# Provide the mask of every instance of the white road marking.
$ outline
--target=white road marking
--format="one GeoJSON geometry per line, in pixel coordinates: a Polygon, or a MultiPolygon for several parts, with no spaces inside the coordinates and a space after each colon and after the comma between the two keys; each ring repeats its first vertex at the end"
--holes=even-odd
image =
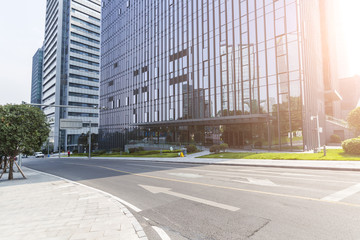
{"type": "Polygon", "coordinates": [[[60,189],[64,188],[73,187],[73,185],[65,185],[61,186],[54,189],[60,189]]]}
{"type": "Polygon", "coordinates": [[[355,194],[359,192],[360,192],[360,183],[355,185],[354,185],[345,189],[334,193],[328,196],[321,199],[321,200],[328,201],[339,201],[350,196],[355,194]]]}
{"type": "Polygon", "coordinates": [[[231,181],[243,183],[256,185],[263,186],[273,186],[271,187],[280,186],[267,179],[262,179],[250,178],[246,177],[247,181],[235,180],[233,180],[231,181]]]}
{"type": "Polygon", "coordinates": [[[162,193],[181,198],[186,199],[192,201],[198,202],[204,204],[215,207],[220,208],[231,211],[235,211],[239,210],[239,208],[228,205],[215,202],[208,200],[203,199],[179,193],[173,192],[168,188],[157,187],[145,185],[141,185],[139,184],[140,187],[142,187],[148,191],[155,194],[162,193]]]}
{"type": "Polygon", "coordinates": [[[198,174],[184,173],[166,173],[170,175],[177,176],[187,178],[201,178],[202,176],[198,174]]]}
{"type": "Polygon", "coordinates": [[[170,240],[172,239],[168,236],[164,230],[156,226],[152,226],[153,229],[155,230],[162,240],[170,240]]]}
{"type": "Polygon", "coordinates": [[[235,177],[242,177],[241,175],[263,176],[265,177],[272,178],[292,179],[299,180],[310,181],[327,182],[346,183],[358,183],[356,182],[350,181],[332,180],[324,179],[304,178],[297,177],[283,176],[271,176],[267,174],[248,173],[244,172],[238,172],[240,173],[234,172],[217,171],[211,170],[205,170],[189,168],[190,169],[185,169],[189,171],[207,172],[213,174],[211,175],[220,176],[225,176],[230,177],[228,176],[235,177]]]}
{"type": "Polygon", "coordinates": [[[313,177],[323,177],[325,176],[321,176],[306,174],[292,173],[280,173],[280,175],[289,176],[298,176],[313,177]]]}
{"type": "Polygon", "coordinates": [[[79,198],[79,200],[87,200],[92,199],[99,198],[99,196],[87,196],[89,197],[79,198]]]}
{"type": "Polygon", "coordinates": [[[170,167],[158,166],[145,165],[137,164],[125,164],[128,165],[135,166],[139,166],[151,168],[167,169],[174,169],[174,167],[170,167]]]}
{"type": "MultiPolygon", "coordinates": [[[[298,176],[315,177],[320,177],[316,175],[304,174],[297,173],[277,172],[270,171],[248,170],[232,169],[227,169],[227,171],[234,172],[249,172],[260,173],[264,173],[281,175],[290,176],[298,176]]],[[[319,176],[322,177],[324,176],[319,176]]]]}

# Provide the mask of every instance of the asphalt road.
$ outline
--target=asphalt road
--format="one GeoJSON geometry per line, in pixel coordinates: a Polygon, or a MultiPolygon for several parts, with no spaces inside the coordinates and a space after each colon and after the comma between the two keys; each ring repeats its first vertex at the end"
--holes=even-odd
{"type": "Polygon", "coordinates": [[[29,158],[24,160],[25,166],[76,181],[112,194],[127,202],[129,209],[142,225],[149,239],[202,239],[206,240],[217,239],[274,239],[278,240],[301,239],[360,239],[360,172],[291,169],[187,164],[124,160],[111,160],[107,159],[97,160],[66,158],[60,159],[41,159],[29,158]]]}

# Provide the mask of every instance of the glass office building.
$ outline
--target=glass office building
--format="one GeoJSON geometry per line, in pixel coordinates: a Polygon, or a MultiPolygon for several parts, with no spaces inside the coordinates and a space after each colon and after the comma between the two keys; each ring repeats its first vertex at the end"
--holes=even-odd
{"type": "Polygon", "coordinates": [[[193,142],[208,145],[224,142],[235,148],[255,148],[289,150],[301,150],[313,148],[324,138],[317,127],[317,119],[322,127],[324,120],[324,87],[321,28],[320,19],[323,0],[216,0],[212,1],[170,0],[110,0],[103,0],[102,7],[101,80],[100,105],[107,107],[100,112],[100,130],[103,148],[109,149],[123,146],[128,140],[148,138],[155,140],[162,138],[169,142],[193,142]]]}
{"type": "Polygon", "coordinates": [[[31,103],[39,104],[41,103],[42,91],[42,77],[43,57],[43,49],[41,48],[36,51],[36,52],[33,57],[32,62],[32,74],[31,93],[31,103]]]}
{"type": "Polygon", "coordinates": [[[62,150],[70,150],[77,149],[78,138],[82,133],[86,133],[89,129],[89,124],[91,123],[93,133],[97,133],[98,129],[98,120],[99,90],[100,31],[101,4],[100,0],[47,0],[44,48],[43,82],[42,103],[49,105],[67,105],[74,106],[74,108],[65,108],[43,107],[43,110],[51,122],[52,131],[50,141],[54,141],[54,147],[57,151],[60,142],[62,150]],[[60,130],[60,119],[78,119],[83,121],[83,128],[72,130],[60,130]]]}

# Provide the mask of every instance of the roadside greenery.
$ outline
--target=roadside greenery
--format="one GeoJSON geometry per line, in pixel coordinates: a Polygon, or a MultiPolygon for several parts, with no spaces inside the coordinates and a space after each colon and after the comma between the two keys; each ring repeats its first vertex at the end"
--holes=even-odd
{"type": "Polygon", "coordinates": [[[357,133],[360,132],[360,107],[357,107],[349,113],[347,120],[350,127],[354,129],[357,133]]]}
{"type": "Polygon", "coordinates": [[[219,153],[221,151],[225,152],[229,147],[228,144],[224,143],[223,143],[219,145],[212,145],[210,148],[210,152],[213,153],[219,153]]]}
{"type": "Polygon", "coordinates": [[[229,152],[213,154],[208,155],[199,157],[197,158],[211,158],[234,159],[254,159],[287,160],[346,160],[355,160],[360,161],[360,155],[352,154],[345,153],[342,149],[328,149],[326,156],[322,153],[276,153],[268,152],[264,153],[246,152],[229,152]]]}
{"type": "MultiPolygon", "coordinates": [[[[106,153],[103,151],[96,152],[92,153],[93,158],[94,157],[144,157],[163,158],[169,158],[178,157],[178,153],[182,152],[180,151],[182,150],[174,150],[172,151],[168,150],[164,150],[160,151],[161,150],[151,150],[149,151],[137,151],[130,153],[122,152],[120,155],[120,152],[106,153]]],[[[88,156],[88,154],[80,153],[79,153],[71,155],[74,157],[84,157],[88,156]]]]}
{"type": "Polygon", "coordinates": [[[353,154],[358,155],[359,159],[360,157],[360,137],[357,138],[349,139],[348,139],[342,142],[342,147],[345,153],[349,154],[353,154]]]}
{"type": "MultiPolygon", "coordinates": [[[[120,153],[120,149],[116,148],[112,149],[112,151],[111,152],[107,152],[103,150],[99,150],[92,153],[93,158],[94,157],[143,157],[164,158],[169,158],[178,157],[180,152],[182,152],[182,149],[174,150],[147,150],[147,151],[142,147],[134,147],[128,149],[128,152],[121,152],[121,155],[120,153]]],[[[188,154],[195,153],[200,151],[195,145],[191,144],[190,144],[186,146],[186,149],[188,154]]],[[[89,155],[86,153],[80,153],[74,152],[72,156],[75,157],[85,157],[89,155]]]]}
{"type": "Polygon", "coordinates": [[[47,140],[50,130],[46,117],[42,111],[38,108],[26,105],[5,105],[0,107],[0,145],[1,153],[9,158],[9,174],[8,178],[9,180],[13,179],[13,168],[15,161],[15,157],[21,153],[25,154],[29,154],[34,151],[39,151],[43,143],[47,140]]]}
{"type": "Polygon", "coordinates": [[[330,136],[330,142],[333,143],[341,143],[341,139],[339,135],[334,134],[330,136]]]}

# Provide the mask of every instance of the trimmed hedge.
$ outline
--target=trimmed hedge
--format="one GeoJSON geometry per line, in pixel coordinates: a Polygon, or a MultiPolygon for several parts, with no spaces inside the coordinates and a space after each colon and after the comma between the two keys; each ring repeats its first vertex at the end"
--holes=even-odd
{"type": "Polygon", "coordinates": [[[213,153],[219,153],[220,151],[220,145],[212,145],[210,148],[210,152],[213,153]]]}
{"type": "Polygon", "coordinates": [[[360,155],[360,137],[357,138],[349,139],[342,142],[342,147],[345,152],[345,153],[352,154],[360,155]]]}
{"type": "Polygon", "coordinates": [[[229,147],[227,143],[223,143],[221,144],[220,145],[220,150],[224,152],[227,151],[225,150],[229,148],[229,147]]]}
{"type": "Polygon", "coordinates": [[[339,135],[334,134],[330,136],[330,142],[333,143],[341,143],[341,139],[339,135]]]}
{"type": "Polygon", "coordinates": [[[101,155],[106,154],[106,151],[104,150],[97,150],[93,152],[95,153],[93,154],[101,155]]]}
{"type": "Polygon", "coordinates": [[[197,147],[193,144],[190,144],[186,146],[187,152],[188,153],[194,153],[198,151],[197,147]]]}
{"type": "Polygon", "coordinates": [[[227,148],[228,149],[229,148],[228,144],[224,143],[223,143],[219,145],[212,145],[210,148],[210,152],[215,153],[219,153],[221,151],[225,152],[227,148]]]}

